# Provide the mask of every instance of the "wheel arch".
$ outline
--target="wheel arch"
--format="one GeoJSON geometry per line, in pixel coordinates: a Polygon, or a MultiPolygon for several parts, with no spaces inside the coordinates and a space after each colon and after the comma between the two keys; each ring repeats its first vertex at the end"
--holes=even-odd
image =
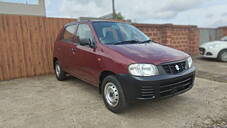
{"type": "Polygon", "coordinates": [[[222,61],[221,60],[221,54],[223,51],[227,51],[227,48],[225,48],[223,49],[218,52],[218,57],[217,55],[218,60],[222,61]]]}
{"type": "Polygon", "coordinates": [[[221,49],[218,53],[218,58],[220,54],[220,53],[225,50],[227,50],[227,48],[223,48],[225,49],[221,49]]]}
{"type": "Polygon", "coordinates": [[[55,63],[58,59],[59,58],[55,57],[53,59],[53,67],[55,70],[55,63]]]}
{"type": "Polygon", "coordinates": [[[105,70],[107,71],[102,71],[99,76],[99,91],[100,95],[102,92],[101,89],[102,89],[101,85],[102,87],[102,82],[106,76],[111,75],[115,75],[115,73],[111,71],[105,70]]]}

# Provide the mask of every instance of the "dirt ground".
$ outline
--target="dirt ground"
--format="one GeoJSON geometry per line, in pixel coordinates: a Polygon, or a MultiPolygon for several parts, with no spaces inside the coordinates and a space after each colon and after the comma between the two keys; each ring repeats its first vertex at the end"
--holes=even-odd
{"type": "Polygon", "coordinates": [[[203,78],[219,82],[226,82],[227,84],[227,63],[225,62],[221,62],[215,59],[208,59],[199,57],[195,57],[194,60],[194,64],[197,68],[197,77],[203,78]]]}
{"type": "Polygon", "coordinates": [[[109,128],[146,128],[151,127],[156,128],[160,127],[165,128],[180,128],[184,127],[189,128],[222,127],[227,127],[227,83],[225,83],[224,78],[220,78],[213,80],[204,75],[200,72],[206,72],[213,74],[217,74],[221,76],[226,76],[227,72],[225,72],[227,64],[214,61],[200,59],[196,59],[195,64],[201,74],[196,78],[195,85],[192,90],[184,94],[170,98],[157,101],[140,103],[135,104],[128,108],[124,113],[118,114],[112,113],[106,109],[102,100],[101,95],[98,94],[98,89],[83,82],[75,78],[70,78],[69,80],[62,82],[57,81],[53,75],[42,76],[5,81],[0,81],[0,128],[86,128],[90,127],[109,128]],[[216,66],[219,71],[215,70],[216,66]]]}

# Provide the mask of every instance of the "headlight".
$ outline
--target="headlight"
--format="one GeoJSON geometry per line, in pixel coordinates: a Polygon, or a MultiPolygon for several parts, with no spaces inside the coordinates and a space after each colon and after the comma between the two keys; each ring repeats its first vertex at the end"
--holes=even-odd
{"type": "Polygon", "coordinates": [[[152,76],[157,75],[159,74],[158,70],[156,66],[151,64],[132,64],[130,65],[129,65],[128,69],[130,74],[137,76],[152,76]]]}
{"type": "Polygon", "coordinates": [[[192,66],[192,64],[193,62],[191,57],[190,56],[187,60],[187,62],[190,69],[192,66]]]}

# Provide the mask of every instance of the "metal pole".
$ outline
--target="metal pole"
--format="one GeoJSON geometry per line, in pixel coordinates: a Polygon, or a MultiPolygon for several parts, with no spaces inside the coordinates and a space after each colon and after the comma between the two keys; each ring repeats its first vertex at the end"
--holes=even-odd
{"type": "Polygon", "coordinates": [[[113,19],[114,19],[116,14],[115,9],[115,0],[112,0],[112,7],[113,11],[112,9],[113,13],[112,11],[113,15],[113,19]]]}

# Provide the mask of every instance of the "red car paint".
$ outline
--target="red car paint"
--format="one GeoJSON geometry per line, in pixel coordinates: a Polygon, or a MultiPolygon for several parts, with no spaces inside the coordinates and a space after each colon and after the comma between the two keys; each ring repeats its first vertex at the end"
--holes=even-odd
{"type": "Polygon", "coordinates": [[[92,32],[95,39],[96,44],[96,48],[87,47],[79,45],[74,42],[67,43],[62,40],[61,39],[64,27],[60,32],[55,42],[54,49],[54,58],[58,59],[58,60],[62,67],[64,71],[72,75],[93,85],[98,86],[99,84],[100,74],[105,71],[109,71],[118,74],[128,74],[128,66],[133,63],[150,63],[156,65],[167,62],[175,61],[185,59],[190,56],[185,53],[165,46],[164,46],[155,43],[143,44],[107,45],[102,44],[98,38],[94,29],[90,21],[85,21],[81,22],[75,22],[79,24],[81,23],[88,24],[92,32]]]}

